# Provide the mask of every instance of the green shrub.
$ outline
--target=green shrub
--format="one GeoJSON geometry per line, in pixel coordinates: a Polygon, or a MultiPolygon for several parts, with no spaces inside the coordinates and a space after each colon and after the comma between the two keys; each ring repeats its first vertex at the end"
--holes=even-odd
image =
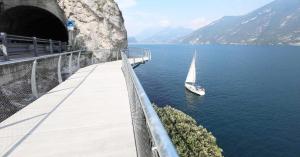
{"type": "Polygon", "coordinates": [[[154,106],[155,109],[168,133],[178,152],[181,157],[222,157],[222,149],[218,147],[216,142],[216,138],[212,135],[213,134],[206,129],[201,126],[197,126],[197,122],[193,118],[182,112],[169,106],[161,108],[154,106]]]}

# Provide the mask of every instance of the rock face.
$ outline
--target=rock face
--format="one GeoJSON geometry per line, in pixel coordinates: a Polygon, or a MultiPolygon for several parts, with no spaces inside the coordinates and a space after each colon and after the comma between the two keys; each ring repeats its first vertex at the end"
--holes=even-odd
{"type": "Polygon", "coordinates": [[[102,49],[121,49],[127,47],[127,32],[124,25],[124,20],[121,12],[118,6],[114,0],[58,0],[60,7],[65,11],[66,17],[70,19],[75,21],[76,28],[74,36],[74,42],[77,47],[85,47],[89,50],[102,49]]]}
{"type": "Polygon", "coordinates": [[[179,42],[195,44],[252,44],[256,45],[265,44],[279,44],[300,45],[300,0],[275,0],[269,4],[250,13],[246,15],[242,16],[229,17],[225,17],[211,24],[196,31],[189,35],[178,40],[179,42]]]}

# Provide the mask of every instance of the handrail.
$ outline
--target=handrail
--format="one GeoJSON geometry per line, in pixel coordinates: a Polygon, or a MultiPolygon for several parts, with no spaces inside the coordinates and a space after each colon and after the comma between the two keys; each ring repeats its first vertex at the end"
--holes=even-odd
{"type": "Polygon", "coordinates": [[[177,152],[166,131],[163,125],[153,107],[139,80],[136,75],[125,54],[126,50],[122,52],[122,56],[123,64],[122,68],[124,72],[129,74],[130,80],[133,83],[134,89],[137,92],[140,103],[143,110],[143,113],[145,117],[147,125],[150,131],[151,136],[154,144],[154,147],[151,148],[153,152],[153,150],[157,150],[158,155],[161,157],[178,157],[178,156],[177,152]]]}
{"type": "MultiPolygon", "coordinates": [[[[1,34],[4,35],[6,34],[7,38],[7,39],[14,40],[23,40],[21,39],[25,40],[27,39],[28,40],[33,41],[33,37],[31,37],[16,35],[8,34],[2,32],[1,34]]],[[[46,41],[50,42],[49,41],[48,39],[41,38],[37,38],[36,37],[37,41],[42,41],[40,42],[46,41]]],[[[55,42],[59,42],[60,41],[54,40],[51,41],[55,42]]]]}
{"type": "Polygon", "coordinates": [[[67,44],[66,42],[58,41],[50,39],[45,39],[33,37],[28,37],[24,36],[7,34],[1,31],[0,35],[0,39],[1,51],[0,56],[3,56],[5,61],[7,61],[10,59],[10,55],[11,55],[15,52],[32,52],[33,56],[38,56],[39,52],[39,51],[43,51],[43,53],[47,52],[49,53],[53,53],[54,51],[60,53],[65,50],[67,49],[67,44]],[[39,50],[38,48],[44,48],[39,50]]]}
{"type": "Polygon", "coordinates": [[[44,56],[34,57],[21,59],[8,61],[6,62],[0,62],[0,65],[6,65],[18,63],[31,61],[44,59],[51,58],[59,56],[67,55],[77,53],[81,53],[87,51],[85,50],[78,50],[74,51],[66,52],[56,54],[42,55],[44,56]]]}

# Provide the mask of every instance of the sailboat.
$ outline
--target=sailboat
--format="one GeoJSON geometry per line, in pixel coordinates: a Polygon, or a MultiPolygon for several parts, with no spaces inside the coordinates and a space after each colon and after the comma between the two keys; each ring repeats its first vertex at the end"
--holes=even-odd
{"type": "Polygon", "coordinates": [[[195,53],[193,57],[191,65],[186,79],[185,84],[186,89],[187,89],[191,92],[201,96],[204,96],[205,94],[205,89],[200,86],[196,85],[196,50],[195,53]]]}

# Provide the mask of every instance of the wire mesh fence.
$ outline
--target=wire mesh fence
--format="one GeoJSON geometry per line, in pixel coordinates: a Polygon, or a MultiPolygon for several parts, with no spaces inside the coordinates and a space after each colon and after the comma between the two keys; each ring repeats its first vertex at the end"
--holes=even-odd
{"type": "Polygon", "coordinates": [[[32,66],[32,62],[29,61],[21,63],[16,63],[13,68],[9,64],[7,65],[3,65],[0,71],[1,78],[0,83],[0,98],[1,96],[0,105],[0,122],[16,112],[25,106],[30,103],[35,99],[33,95],[32,96],[31,85],[31,78],[32,66]],[[9,73],[9,75],[6,74],[9,73]]]}
{"type": "Polygon", "coordinates": [[[93,60],[94,57],[95,59],[94,53],[90,52],[92,53],[81,53],[80,58],[80,65],[79,63],[80,67],[80,68],[85,67],[89,65],[92,65],[93,64],[92,60],[93,60]]]}
{"type": "Polygon", "coordinates": [[[139,157],[178,157],[176,150],[171,141],[161,122],[148,98],[136,75],[128,58],[127,55],[130,54],[129,57],[135,58],[137,54],[140,58],[141,53],[148,55],[149,51],[142,49],[136,48],[134,49],[125,50],[122,54],[122,68],[125,78],[127,86],[133,123],[134,131],[137,153],[139,157]]]}
{"type": "Polygon", "coordinates": [[[59,84],[58,77],[58,61],[59,57],[50,57],[52,58],[47,58],[39,60],[37,60],[36,71],[36,85],[39,97],[43,95],[55,87],[59,84]]]}
{"type": "Polygon", "coordinates": [[[0,108],[0,122],[1,122],[29,104],[55,87],[60,83],[65,80],[81,67],[84,67],[92,64],[93,55],[89,52],[81,51],[72,51],[74,52],[69,52],[38,57],[33,58],[29,59],[6,62],[0,64],[0,108]]]}
{"type": "Polygon", "coordinates": [[[120,60],[121,58],[121,54],[119,49],[97,49],[99,50],[94,50],[93,53],[94,54],[96,58],[96,62],[101,63],[109,61],[113,61],[120,60]]]}

